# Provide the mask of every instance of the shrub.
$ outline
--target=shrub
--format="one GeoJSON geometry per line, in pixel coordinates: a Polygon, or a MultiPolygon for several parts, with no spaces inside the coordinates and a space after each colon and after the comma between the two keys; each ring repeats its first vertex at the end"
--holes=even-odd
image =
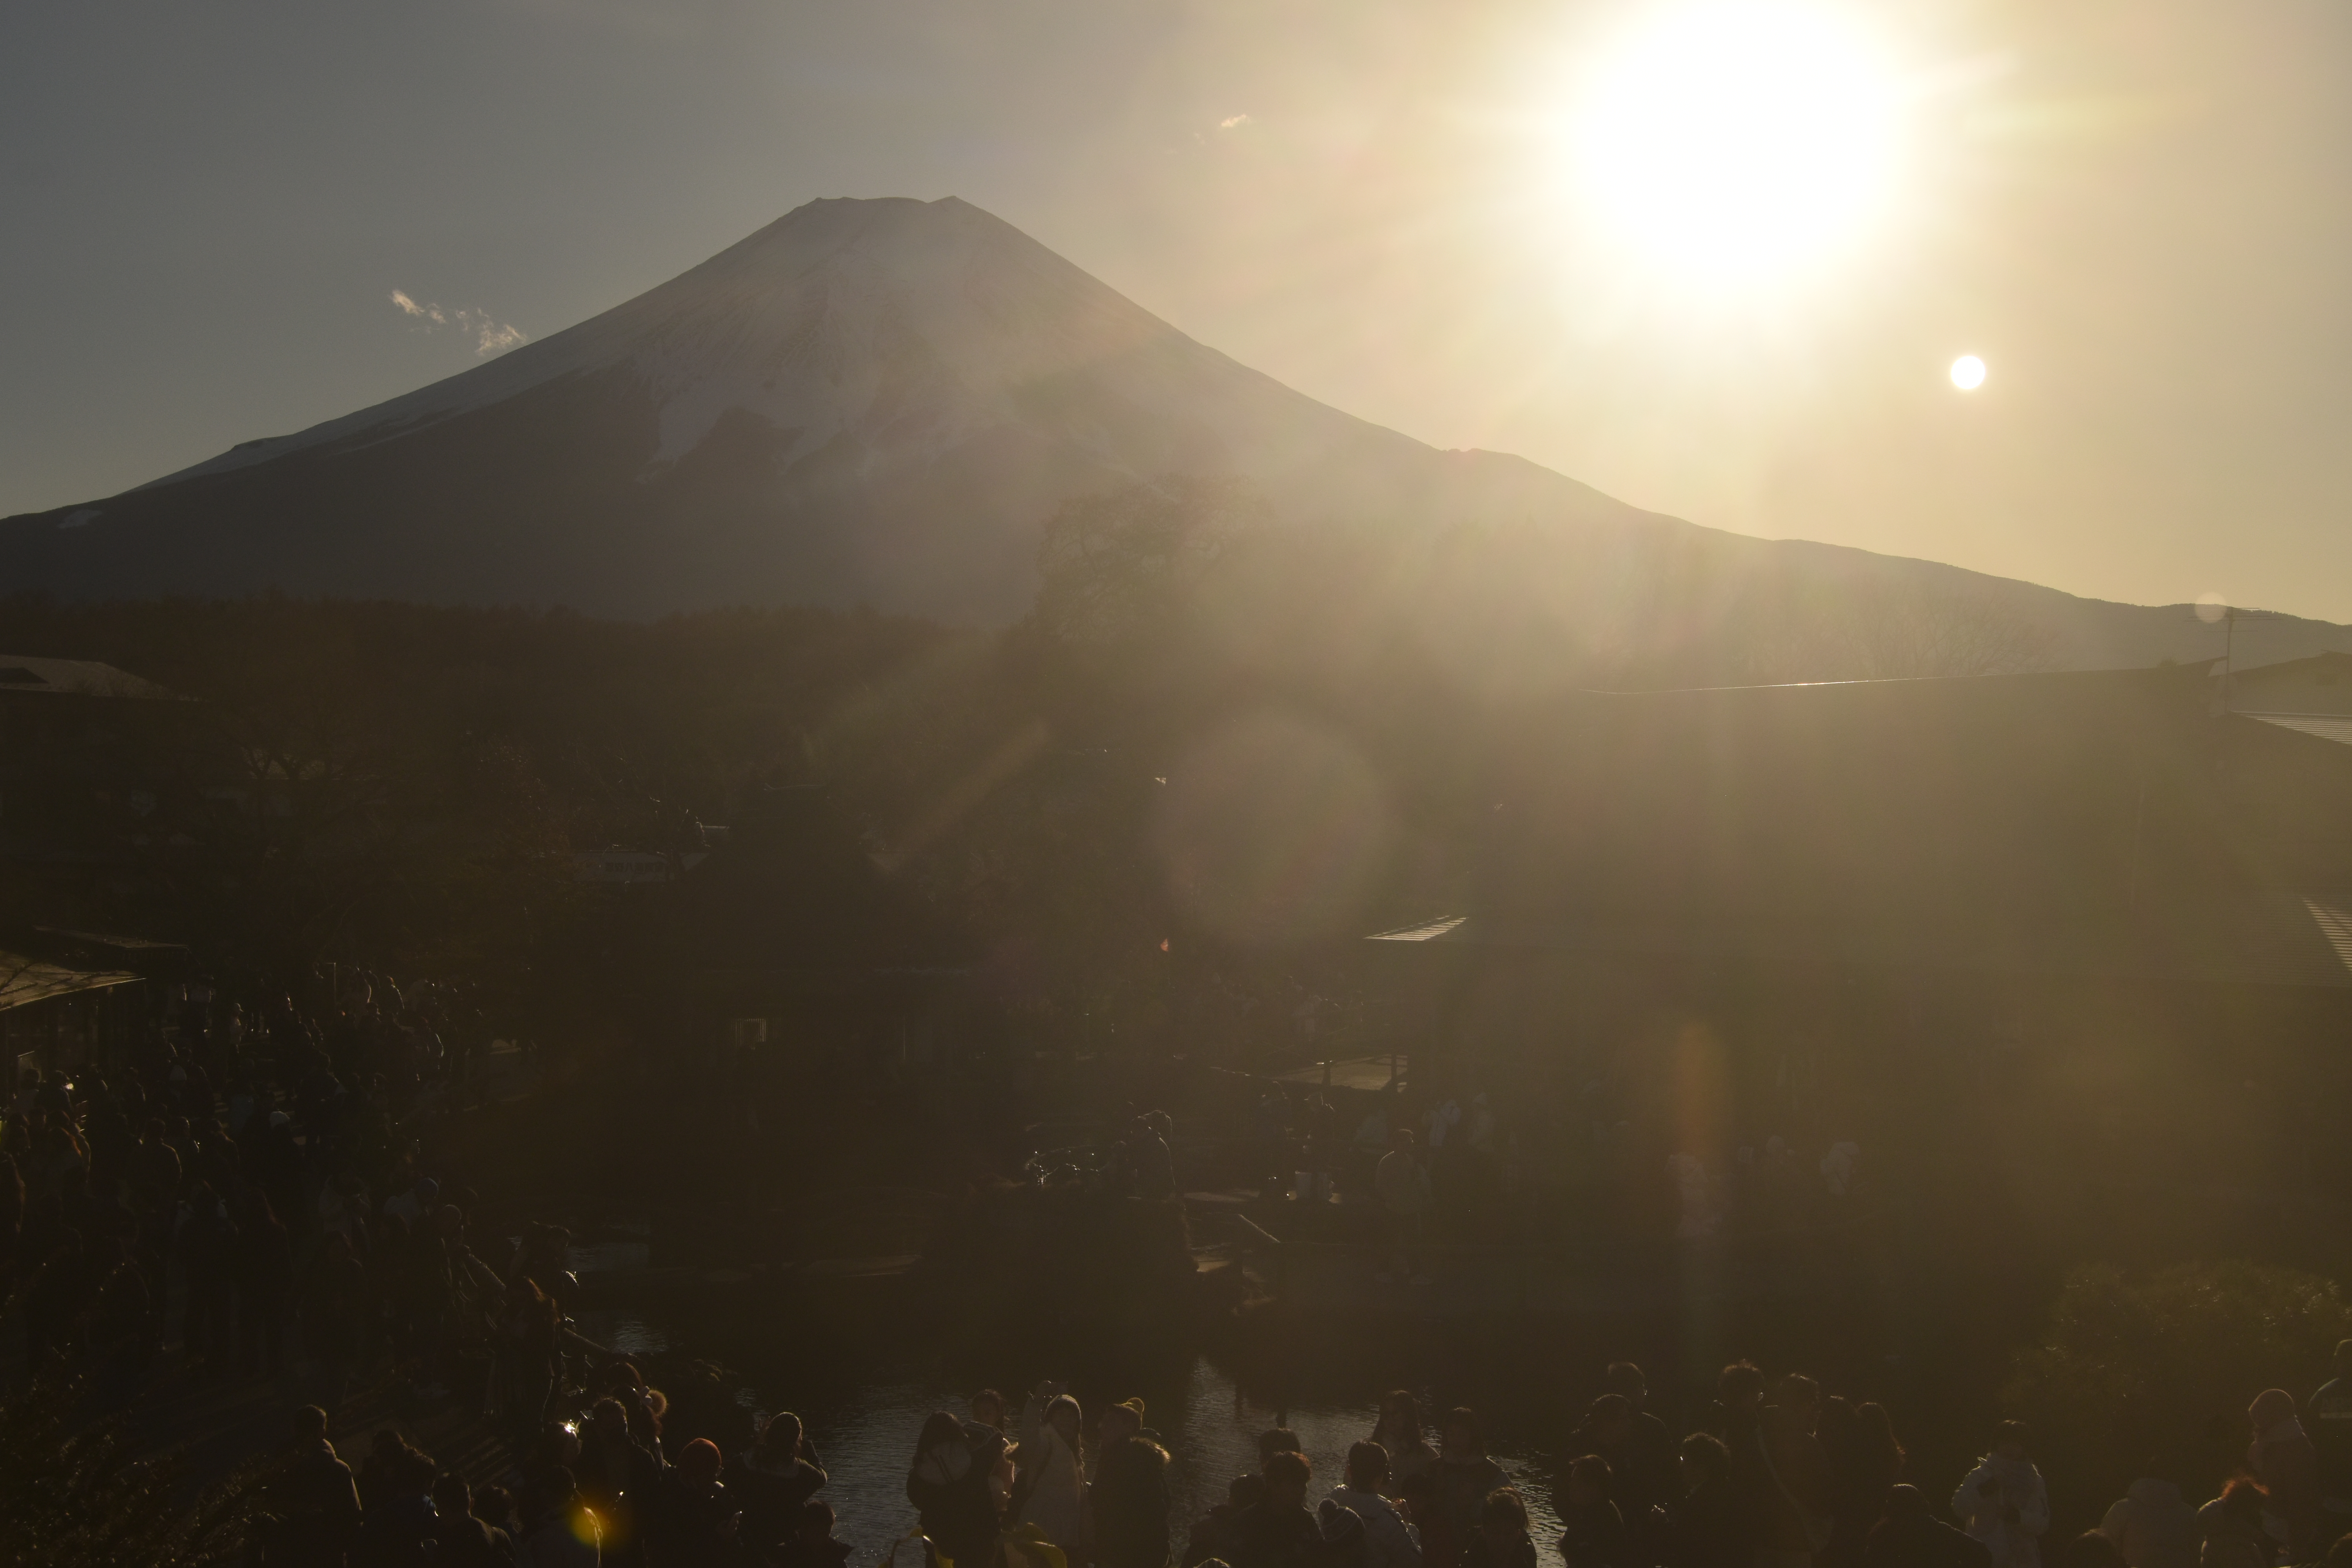
{"type": "Polygon", "coordinates": [[[2334,1343],[2352,1335],[2352,1313],[2333,1281],[2291,1269],[2229,1262],[2179,1264],[2137,1279],[2104,1263],[2077,1268],[2066,1278],[2041,1342],[2017,1353],[2001,1403],[2032,1426],[2044,1471],[2081,1503],[2113,1497],[2152,1460],[2165,1467],[2194,1500],[2223,1479],[2249,1439],[2243,1413],[2253,1395],[2269,1387],[2285,1387],[2301,1401],[2326,1376],[2334,1343]]]}
{"type": "Polygon", "coordinates": [[[250,1468],[191,1499],[184,1499],[175,1466],[134,1458],[125,1431],[114,1421],[79,1426],[74,1415],[81,1389],[70,1376],[48,1374],[0,1394],[0,1568],[226,1568],[243,1558],[258,1494],[259,1472],[250,1468]]]}

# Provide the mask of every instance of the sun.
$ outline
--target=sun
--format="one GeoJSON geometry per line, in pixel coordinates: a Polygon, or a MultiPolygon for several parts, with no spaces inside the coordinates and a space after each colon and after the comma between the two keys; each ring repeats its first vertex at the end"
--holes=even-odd
{"type": "Polygon", "coordinates": [[[1949,380],[1954,386],[1962,391],[1973,391],[1981,386],[1986,379],[1987,366],[1981,358],[1974,354],[1964,354],[1953,362],[1948,370],[1949,380]]]}
{"type": "Polygon", "coordinates": [[[1853,243],[1882,205],[1893,183],[1897,142],[1897,72],[1869,35],[1837,12],[1789,0],[1671,0],[1643,8],[1633,25],[1595,58],[1572,121],[1577,182],[1598,219],[1647,265],[1684,279],[1735,285],[1784,279],[1853,243]]]}

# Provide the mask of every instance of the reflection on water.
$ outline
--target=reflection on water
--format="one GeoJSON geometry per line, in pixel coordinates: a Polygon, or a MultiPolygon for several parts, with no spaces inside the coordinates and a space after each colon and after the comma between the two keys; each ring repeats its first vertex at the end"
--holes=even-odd
{"type": "Polygon", "coordinates": [[[619,1309],[592,1309],[577,1311],[572,1320],[581,1335],[622,1355],[633,1358],[664,1352],[673,1348],[671,1338],[665,1331],[647,1322],[636,1312],[619,1309]]]}
{"type": "MultiPolygon", "coordinates": [[[[1251,1402],[1209,1357],[1197,1357],[1175,1393],[1146,1393],[1148,1418],[1170,1448],[1174,1539],[1180,1550],[1192,1521],[1223,1499],[1231,1478],[1256,1467],[1255,1436],[1279,1422],[1295,1430],[1314,1468],[1313,1500],[1339,1481],[1348,1446],[1370,1435],[1386,1382],[1366,1381],[1358,1394],[1281,1410],[1251,1402]]],[[[761,1378],[751,1389],[761,1411],[792,1407],[803,1415],[831,1479],[826,1494],[843,1521],[839,1538],[856,1544],[859,1568],[878,1560],[892,1542],[914,1527],[916,1515],[904,1498],[904,1479],[916,1435],[929,1412],[944,1407],[961,1413],[972,1389],[916,1381],[876,1383],[832,1395],[793,1392],[791,1379],[761,1378]]],[[[1527,1498],[1542,1561],[1557,1563],[1550,1457],[1498,1433],[1490,1446],[1527,1498]]],[[[1104,1399],[1126,1394],[1091,1395],[1081,1384],[1078,1394],[1091,1418],[1104,1399]]]]}

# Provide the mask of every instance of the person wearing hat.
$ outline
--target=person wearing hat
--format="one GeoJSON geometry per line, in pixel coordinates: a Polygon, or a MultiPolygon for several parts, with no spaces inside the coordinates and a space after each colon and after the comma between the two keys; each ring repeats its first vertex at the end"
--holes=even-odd
{"type": "Polygon", "coordinates": [[[1170,1502],[1167,1480],[1168,1455],[1144,1427],[1145,1405],[1139,1398],[1131,1398],[1105,1409],[1098,1428],[1098,1445],[1089,1494],[1092,1502],[1096,1559],[1099,1568],[1167,1568],[1171,1554],[1170,1502]]]}

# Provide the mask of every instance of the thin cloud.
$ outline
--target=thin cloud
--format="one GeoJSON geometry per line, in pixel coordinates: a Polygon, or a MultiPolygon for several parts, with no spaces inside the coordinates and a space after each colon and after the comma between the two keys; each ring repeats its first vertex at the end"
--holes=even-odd
{"type": "Polygon", "coordinates": [[[389,300],[401,312],[425,325],[427,330],[452,329],[475,339],[477,357],[487,357],[529,342],[527,334],[510,324],[500,322],[486,312],[466,309],[446,310],[436,303],[419,301],[397,288],[390,292],[389,300]]]}
{"type": "Polygon", "coordinates": [[[1218,125],[1221,130],[1232,130],[1250,122],[1252,118],[1247,112],[1234,115],[1221,121],[1218,125]]]}
{"type": "Polygon", "coordinates": [[[439,325],[447,325],[447,318],[438,306],[420,305],[403,290],[394,289],[390,296],[391,301],[399,309],[409,316],[425,320],[439,325]]]}

